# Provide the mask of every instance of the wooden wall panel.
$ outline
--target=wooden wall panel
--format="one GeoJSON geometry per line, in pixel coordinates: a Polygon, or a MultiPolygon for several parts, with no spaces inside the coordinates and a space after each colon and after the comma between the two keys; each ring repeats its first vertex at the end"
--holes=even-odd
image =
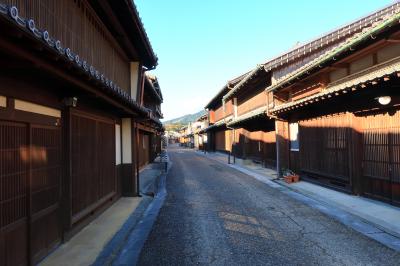
{"type": "Polygon", "coordinates": [[[215,115],[214,113],[215,117],[214,115],[215,122],[217,122],[225,117],[224,110],[223,111],[223,106],[221,106],[215,110],[215,115]]]}
{"type": "Polygon", "coordinates": [[[235,156],[244,159],[249,159],[257,161],[264,165],[266,167],[272,168],[276,167],[276,136],[275,131],[266,132],[262,131],[257,131],[251,132],[243,128],[235,130],[234,149],[235,156]]]}
{"type": "Polygon", "coordinates": [[[72,209],[73,221],[77,221],[98,207],[98,204],[117,193],[117,184],[115,160],[115,122],[86,115],[80,112],[71,114],[72,150],[71,152],[72,156],[72,209]]]}
{"type": "Polygon", "coordinates": [[[234,108],[233,107],[233,99],[225,103],[225,117],[227,117],[231,115],[233,115],[234,108]]]}
{"type": "Polygon", "coordinates": [[[363,151],[362,162],[363,166],[362,171],[362,179],[364,194],[399,205],[400,205],[400,110],[392,113],[385,113],[361,117],[363,151]]]}
{"type": "Polygon", "coordinates": [[[0,265],[10,266],[13,265],[25,265],[28,261],[27,247],[28,243],[28,230],[27,226],[28,210],[27,202],[28,193],[29,163],[28,140],[28,130],[27,125],[23,124],[0,121],[0,241],[2,250],[0,252],[0,265]]]}
{"type": "Polygon", "coordinates": [[[268,132],[263,132],[263,139],[262,137],[263,145],[263,154],[264,166],[272,168],[276,168],[276,132],[274,131],[270,131],[268,132]]]}
{"type": "Polygon", "coordinates": [[[143,168],[144,167],[149,163],[150,159],[150,139],[149,135],[145,134],[144,132],[140,131],[139,136],[139,145],[138,149],[139,151],[139,168],[143,168]]]}
{"type": "Polygon", "coordinates": [[[282,169],[286,168],[290,168],[289,149],[289,134],[288,123],[284,121],[278,121],[277,119],[276,124],[276,135],[277,147],[279,150],[277,156],[279,156],[279,172],[281,173],[282,169]]]}
{"type": "Polygon", "coordinates": [[[301,169],[307,172],[313,173],[340,180],[346,183],[350,183],[350,143],[352,126],[351,122],[352,114],[341,114],[300,121],[299,126],[300,151],[301,161],[301,169]]]}
{"type": "Polygon", "coordinates": [[[115,165],[115,141],[111,141],[115,139],[115,132],[114,125],[108,122],[98,121],[97,124],[97,158],[99,170],[99,185],[99,198],[102,198],[108,195],[117,191],[117,184],[116,173],[116,169],[112,166],[115,165]]]}
{"type": "Polygon", "coordinates": [[[263,91],[248,99],[244,100],[246,101],[240,101],[242,100],[238,99],[238,106],[237,111],[238,109],[238,115],[242,115],[248,112],[256,109],[263,106],[266,106],[267,97],[265,91],[263,91]]]}
{"type": "Polygon", "coordinates": [[[225,151],[225,132],[224,130],[220,130],[215,132],[215,149],[219,151],[225,151]]]}
{"type": "Polygon", "coordinates": [[[20,16],[34,19],[36,26],[41,29],[47,30],[51,36],[61,41],[63,47],[68,47],[82,59],[87,61],[89,65],[93,65],[98,70],[116,83],[122,88],[128,91],[130,84],[130,68],[129,63],[116,44],[111,35],[106,28],[84,0],[16,0],[3,0],[4,3],[14,5],[18,8],[20,16]]]}
{"type": "Polygon", "coordinates": [[[30,151],[31,167],[31,207],[32,219],[31,230],[32,232],[31,237],[33,261],[37,262],[49,253],[61,240],[60,202],[61,192],[61,131],[59,127],[54,127],[31,125],[31,147],[30,151]]]}

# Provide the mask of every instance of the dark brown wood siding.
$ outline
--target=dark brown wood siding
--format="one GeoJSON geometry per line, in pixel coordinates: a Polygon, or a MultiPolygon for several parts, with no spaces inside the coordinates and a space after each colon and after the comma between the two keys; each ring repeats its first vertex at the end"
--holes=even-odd
{"type": "Polygon", "coordinates": [[[3,0],[2,2],[7,4],[14,5],[18,8],[20,16],[27,18],[32,18],[35,22],[36,27],[48,31],[51,37],[61,41],[63,47],[68,47],[82,59],[87,61],[89,65],[93,65],[98,70],[111,80],[115,82],[122,88],[128,90],[130,86],[130,66],[128,61],[125,56],[101,21],[84,0],[58,0],[54,1],[44,0],[3,0]]]}
{"type": "Polygon", "coordinates": [[[400,206],[400,111],[396,111],[393,115],[388,113],[372,115],[361,117],[363,150],[362,153],[362,178],[363,191],[365,195],[396,204],[400,206]]]}
{"type": "Polygon", "coordinates": [[[117,192],[117,184],[115,160],[115,125],[114,121],[96,117],[79,112],[73,112],[71,115],[71,121],[72,145],[71,149],[72,157],[72,210],[73,222],[76,222],[83,218],[109,198],[113,197],[117,192]]]}
{"type": "Polygon", "coordinates": [[[235,130],[235,138],[233,146],[234,146],[233,153],[234,151],[235,156],[245,159],[253,160],[262,164],[266,167],[272,168],[276,167],[276,135],[275,131],[270,131],[266,132],[262,131],[254,131],[252,132],[242,128],[235,130]]]}
{"type": "Polygon", "coordinates": [[[143,168],[144,167],[149,163],[150,159],[150,136],[142,131],[140,131],[139,136],[139,148],[138,146],[139,154],[139,168],[143,168]]]}
{"type": "Polygon", "coordinates": [[[26,159],[24,160],[20,153],[24,148],[27,153],[28,137],[28,130],[27,125],[20,123],[15,123],[0,121],[0,180],[1,184],[0,191],[0,217],[1,221],[0,234],[0,264],[5,266],[18,265],[26,265],[28,258],[28,237],[28,193],[29,163],[26,159]]]}
{"type": "Polygon", "coordinates": [[[1,225],[0,230],[0,265],[24,265],[29,261],[28,250],[32,255],[32,260],[35,264],[50,252],[61,240],[60,202],[61,166],[61,131],[59,127],[53,126],[46,126],[24,123],[17,123],[0,121],[0,206],[1,225]]]}
{"type": "Polygon", "coordinates": [[[228,129],[226,130],[220,130],[215,132],[215,149],[219,151],[226,152],[227,152],[231,151],[232,147],[233,139],[232,133],[233,134],[232,130],[228,129]]]}
{"type": "Polygon", "coordinates": [[[60,127],[50,126],[31,125],[31,150],[30,148],[31,171],[31,234],[33,261],[37,262],[47,255],[61,240],[60,204],[61,190],[61,131],[60,127]]]}
{"type": "Polygon", "coordinates": [[[352,113],[343,114],[335,115],[300,121],[299,126],[300,153],[301,159],[301,170],[307,173],[311,176],[316,175],[322,176],[336,180],[344,185],[351,185],[350,152],[350,145],[352,118],[352,113]]]}
{"type": "Polygon", "coordinates": [[[238,99],[238,105],[237,109],[238,115],[242,115],[247,113],[251,111],[266,105],[266,101],[267,97],[265,91],[262,91],[254,95],[245,97],[238,99]]]}

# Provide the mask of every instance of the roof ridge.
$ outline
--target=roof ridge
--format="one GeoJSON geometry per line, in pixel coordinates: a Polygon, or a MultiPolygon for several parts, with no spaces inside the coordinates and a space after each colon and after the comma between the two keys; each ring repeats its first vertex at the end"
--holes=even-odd
{"type": "Polygon", "coordinates": [[[140,24],[140,26],[143,30],[144,37],[148,44],[148,46],[150,50],[150,52],[154,57],[156,61],[156,66],[158,63],[158,58],[153,48],[143,22],[139,12],[135,3],[134,0],[130,0],[127,2],[130,2],[132,4],[133,10],[138,19],[138,21],[140,24]]]}
{"type": "Polygon", "coordinates": [[[319,65],[323,63],[327,60],[329,55],[333,57],[347,48],[350,44],[355,44],[360,41],[365,37],[374,33],[375,29],[377,31],[386,25],[399,19],[400,19],[400,9],[397,9],[393,16],[391,16],[384,20],[379,23],[369,27],[364,31],[354,35],[348,38],[348,40],[336,46],[324,53],[320,56],[299,68],[289,74],[279,82],[275,84],[268,87],[267,90],[269,91],[274,90],[279,87],[292,80],[297,76],[298,77],[299,75],[309,71],[318,64],[319,65]]]}
{"type": "Polygon", "coordinates": [[[391,16],[395,13],[397,13],[400,8],[400,0],[396,0],[396,2],[378,10],[373,12],[354,21],[322,35],[310,41],[299,47],[293,48],[267,61],[263,64],[267,68],[269,67],[265,65],[271,64],[270,68],[275,68],[277,63],[273,63],[284,59],[289,59],[289,54],[293,53],[297,51],[306,51],[306,47],[309,46],[309,49],[312,50],[312,44],[320,41],[321,43],[320,48],[322,48],[321,44],[325,43],[325,47],[330,41],[322,42],[321,40],[328,37],[332,34],[331,38],[336,39],[338,38],[333,38],[335,33],[339,35],[343,32],[345,34],[351,34],[351,27],[354,27],[353,31],[358,28],[363,30],[368,27],[367,25],[368,23],[372,24],[391,16]],[[357,27],[358,23],[360,25],[357,27]],[[361,25],[364,24],[364,26],[361,25]]]}

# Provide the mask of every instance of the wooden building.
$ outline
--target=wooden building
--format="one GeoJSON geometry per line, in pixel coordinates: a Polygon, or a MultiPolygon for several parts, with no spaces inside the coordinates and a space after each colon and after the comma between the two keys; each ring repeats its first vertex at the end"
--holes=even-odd
{"type": "Polygon", "coordinates": [[[268,83],[268,76],[263,72],[255,78],[251,82],[244,85],[242,81],[251,75],[253,71],[240,76],[231,81],[204,107],[208,110],[210,126],[203,131],[208,132],[208,149],[211,151],[217,151],[230,153],[239,158],[256,162],[269,167],[275,167],[275,145],[275,121],[266,116],[266,109],[267,101],[265,89],[268,83]]]}
{"type": "Polygon", "coordinates": [[[62,242],[67,240],[76,232],[122,195],[137,196],[137,162],[139,157],[136,139],[144,120],[153,119],[148,109],[143,106],[144,70],[155,68],[157,60],[132,1],[72,0],[47,1],[35,0],[1,0],[0,5],[0,165],[0,265],[31,265],[37,263],[62,242]]]}
{"type": "Polygon", "coordinates": [[[153,161],[160,154],[161,150],[161,136],[164,130],[163,126],[160,120],[164,117],[161,111],[161,104],[163,101],[161,90],[157,78],[151,75],[146,75],[144,82],[143,105],[149,112],[149,117],[144,119],[138,126],[139,131],[138,135],[139,137],[139,143],[137,151],[139,158],[139,169],[143,168],[149,163],[153,161]]]}
{"type": "Polygon", "coordinates": [[[302,174],[303,178],[342,190],[382,200],[400,206],[400,94],[398,90],[400,83],[400,3],[391,6],[383,15],[375,17],[373,22],[324,54],[269,86],[266,91],[272,95],[270,114],[279,117],[283,121],[279,130],[282,166],[290,168],[302,174]]]}
{"type": "Polygon", "coordinates": [[[234,128],[234,136],[228,146],[233,146],[233,152],[237,157],[263,158],[268,166],[275,162],[279,173],[288,168],[301,174],[304,179],[347,192],[368,196],[398,205],[400,200],[400,170],[398,134],[399,127],[399,97],[396,89],[399,85],[398,63],[400,50],[399,20],[400,2],[391,5],[285,53],[257,67],[243,76],[232,86],[227,86],[215,96],[208,105],[211,125],[207,130],[211,137],[210,150],[228,150],[223,144],[226,140],[216,137],[234,128]],[[263,138],[268,147],[260,148],[260,143],[263,138]],[[228,110],[227,114],[220,111],[224,106],[228,110]],[[231,117],[223,120],[228,113],[231,117]]]}
{"type": "MultiPolygon", "coordinates": [[[[244,80],[253,75],[254,71],[247,73],[237,85],[222,98],[223,105],[233,105],[233,117],[226,125],[233,130],[233,154],[237,157],[255,162],[267,167],[276,168],[276,152],[275,129],[275,120],[266,115],[267,109],[267,96],[265,89],[270,83],[270,75],[263,71],[255,75],[250,82],[244,83],[244,80]]],[[[258,66],[256,70],[261,69],[263,66],[258,66]]]]}
{"type": "Polygon", "coordinates": [[[209,115],[205,114],[201,116],[192,124],[194,135],[194,148],[198,150],[204,150],[207,142],[207,135],[204,130],[208,127],[208,116],[209,115]]]}
{"type": "Polygon", "coordinates": [[[231,101],[223,104],[222,97],[226,94],[243,78],[243,75],[239,77],[228,82],[210,101],[205,107],[208,114],[208,125],[209,125],[206,129],[202,130],[207,133],[207,146],[206,150],[211,151],[218,151],[228,153],[232,151],[234,141],[233,137],[233,130],[227,127],[227,123],[233,119],[234,110],[233,109],[233,102],[231,101]]]}
{"type": "Polygon", "coordinates": [[[179,131],[179,142],[180,146],[184,146],[187,147],[190,140],[188,134],[188,126],[186,126],[182,127],[179,131]]]}

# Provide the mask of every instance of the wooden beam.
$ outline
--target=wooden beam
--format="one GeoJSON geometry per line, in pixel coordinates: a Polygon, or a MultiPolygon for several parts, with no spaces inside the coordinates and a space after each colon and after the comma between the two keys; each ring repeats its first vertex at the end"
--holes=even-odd
{"type": "Polygon", "coordinates": [[[96,95],[100,98],[109,103],[123,110],[129,114],[136,116],[139,116],[139,114],[118,101],[113,99],[101,92],[93,86],[88,85],[87,83],[63,70],[51,63],[45,60],[40,56],[33,54],[29,51],[6,40],[0,37],[0,48],[2,51],[6,51],[19,57],[25,60],[27,60],[39,66],[49,73],[62,79],[67,81],[80,88],[96,95]]]}
{"type": "Polygon", "coordinates": [[[392,43],[400,43],[400,40],[396,39],[388,39],[387,42],[392,43]]]}

